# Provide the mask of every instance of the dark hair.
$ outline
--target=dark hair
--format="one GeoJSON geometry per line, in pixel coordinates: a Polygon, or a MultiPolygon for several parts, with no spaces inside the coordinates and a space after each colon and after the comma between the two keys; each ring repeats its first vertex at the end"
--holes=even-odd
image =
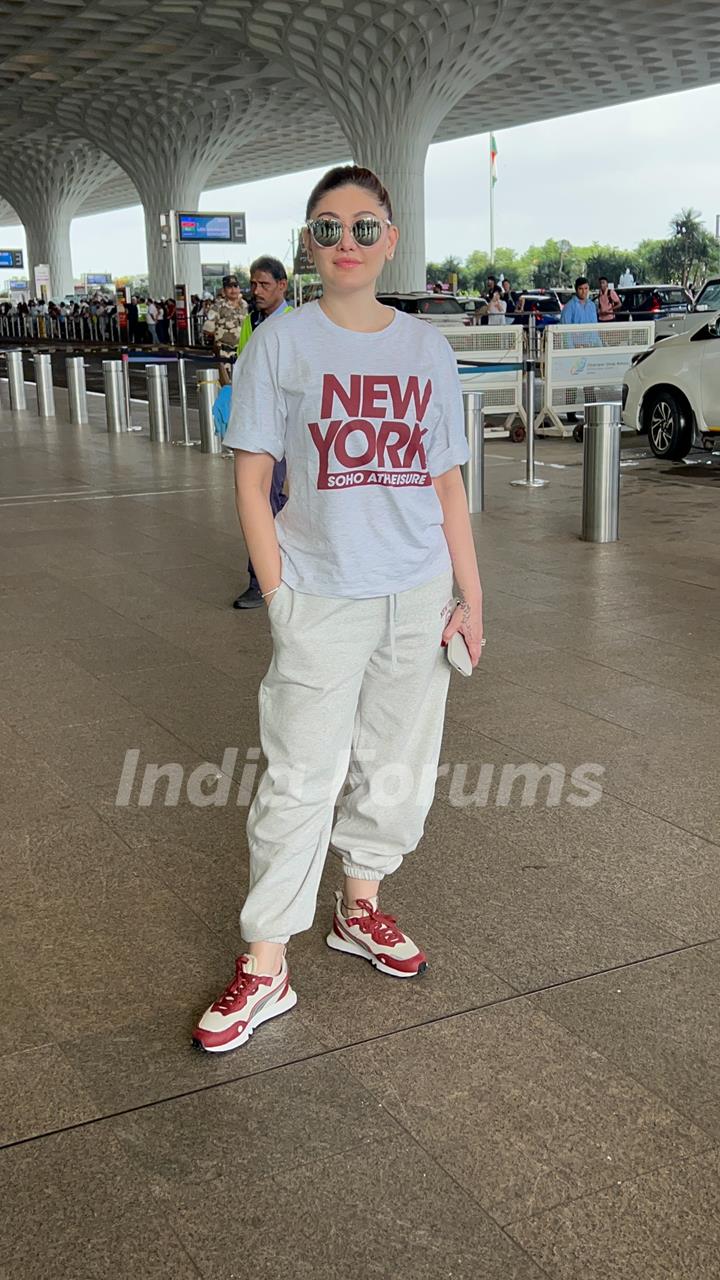
{"type": "Polygon", "coordinates": [[[311,218],[313,208],[329,193],[340,188],[351,185],[359,187],[369,192],[384,209],[389,220],[392,221],[392,208],[389,193],[377,175],[370,169],[355,165],[333,167],[322,177],[313,189],[308,200],[306,210],[306,219],[311,218]]]}
{"type": "Polygon", "coordinates": [[[263,255],[254,260],[250,267],[250,273],[251,277],[256,271],[262,271],[271,275],[276,282],[287,281],[287,274],[284,265],[277,259],[271,256],[263,255]]]}
{"type": "Polygon", "coordinates": [[[608,282],[608,278],[604,275],[599,277],[598,281],[599,285],[604,280],[607,284],[608,282]]]}
{"type": "Polygon", "coordinates": [[[584,285],[589,285],[589,280],[584,276],[578,276],[575,281],[575,290],[584,285]]]}

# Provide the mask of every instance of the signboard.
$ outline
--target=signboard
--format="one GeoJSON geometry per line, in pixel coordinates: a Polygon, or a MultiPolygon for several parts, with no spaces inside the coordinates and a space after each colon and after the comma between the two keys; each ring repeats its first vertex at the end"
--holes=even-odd
{"type": "Polygon", "coordinates": [[[176,343],[184,345],[188,343],[189,315],[188,294],[187,285],[180,283],[175,283],[174,294],[176,307],[174,319],[176,331],[176,343]]]}
{"type": "Polygon", "coordinates": [[[302,228],[298,231],[293,270],[295,275],[300,275],[315,274],[315,266],[304,244],[302,228]]]}
{"type": "Polygon", "coordinates": [[[219,213],[177,212],[177,232],[178,240],[183,243],[246,243],[246,225],[244,213],[219,213]]]}
{"type": "Polygon", "coordinates": [[[105,273],[98,273],[94,274],[86,274],[85,278],[87,286],[94,285],[102,285],[111,283],[112,279],[111,274],[105,273]]]}
{"type": "Polygon", "coordinates": [[[18,249],[0,249],[0,268],[9,268],[15,270],[22,270],[24,267],[23,251],[18,249]]]}
{"type": "Polygon", "coordinates": [[[222,280],[224,276],[231,274],[229,261],[224,263],[201,263],[203,290],[214,294],[222,287],[222,280]]]}
{"type": "Polygon", "coordinates": [[[633,352],[626,348],[606,348],[599,346],[597,350],[590,351],[586,350],[553,355],[553,381],[566,387],[621,384],[625,373],[630,365],[633,352]]]}
{"type": "Polygon", "coordinates": [[[39,264],[34,267],[34,273],[35,295],[37,299],[48,298],[50,290],[50,283],[49,264],[39,264]]]}
{"type": "Polygon", "coordinates": [[[29,281],[17,279],[15,280],[10,280],[9,285],[10,292],[29,292],[29,281]]]}

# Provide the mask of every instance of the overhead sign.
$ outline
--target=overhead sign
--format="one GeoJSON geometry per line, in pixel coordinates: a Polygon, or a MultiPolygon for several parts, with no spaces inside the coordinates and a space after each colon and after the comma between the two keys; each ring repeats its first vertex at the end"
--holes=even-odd
{"type": "Polygon", "coordinates": [[[219,213],[177,212],[177,236],[179,241],[185,243],[246,243],[246,222],[244,213],[219,213]]]}
{"type": "Polygon", "coordinates": [[[0,268],[23,269],[24,265],[23,251],[18,249],[0,249],[0,268]]]}
{"type": "Polygon", "coordinates": [[[29,292],[29,282],[26,280],[21,280],[10,280],[9,284],[9,288],[11,292],[15,291],[20,292],[29,292]]]}
{"type": "Polygon", "coordinates": [[[85,279],[87,285],[100,285],[112,283],[112,278],[111,274],[105,273],[98,273],[94,274],[86,274],[85,279]]]}

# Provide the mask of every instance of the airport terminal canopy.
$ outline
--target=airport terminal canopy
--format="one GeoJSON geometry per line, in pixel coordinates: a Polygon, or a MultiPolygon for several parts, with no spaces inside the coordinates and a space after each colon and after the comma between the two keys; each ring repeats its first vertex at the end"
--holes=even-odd
{"type": "MultiPolygon", "coordinates": [[[[0,0],[0,126],[4,138],[0,171],[0,223],[24,222],[30,263],[49,262],[53,294],[72,290],[69,228],[72,217],[143,202],[152,289],[165,292],[172,283],[159,232],[159,214],[169,208],[196,209],[202,191],[349,159],[375,167],[391,190],[403,235],[386,287],[410,288],[424,286],[424,164],[429,143],[713,83],[720,79],[720,7],[715,0],[587,0],[581,7],[564,0],[0,0]]],[[[192,288],[199,287],[199,250],[182,248],[180,266],[192,288]]]]}

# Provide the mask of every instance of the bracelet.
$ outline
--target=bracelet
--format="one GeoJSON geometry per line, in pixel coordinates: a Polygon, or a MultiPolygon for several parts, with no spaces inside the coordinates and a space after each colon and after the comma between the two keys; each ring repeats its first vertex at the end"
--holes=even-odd
{"type": "Polygon", "coordinates": [[[265,593],[261,593],[261,598],[266,599],[276,593],[280,588],[281,583],[278,586],[265,593]]]}

